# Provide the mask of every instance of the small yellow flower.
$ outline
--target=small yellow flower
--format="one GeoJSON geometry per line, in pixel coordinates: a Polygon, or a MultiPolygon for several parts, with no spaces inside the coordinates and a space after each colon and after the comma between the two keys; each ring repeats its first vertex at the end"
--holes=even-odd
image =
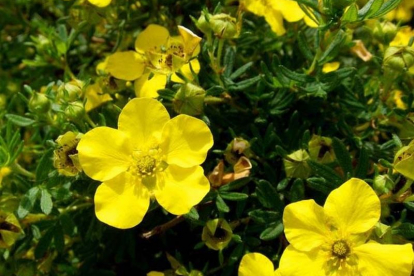
{"type": "Polygon", "coordinates": [[[276,0],[278,1],[270,0],[243,0],[242,3],[244,5],[245,9],[259,16],[264,16],[266,20],[271,27],[273,32],[274,32],[278,35],[284,35],[286,32],[283,21],[284,19],[289,22],[296,22],[305,19],[306,24],[311,27],[317,27],[314,21],[307,16],[305,14],[296,1],[290,0],[276,0]]]}
{"type": "Polygon", "coordinates": [[[95,83],[95,84],[90,85],[86,88],[85,95],[86,101],[85,108],[86,112],[88,112],[95,108],[99,107],[101,105],[106,102],[111,101],[112,101],[112,99],[110,95],[106,93],[104,93],[99,83],[95,83]]]}
{"type": "Polygon", "coordinates": [[[90,131],[83,136],[77,148],[81,165],[86,174],[96,180],[104,182],[98,187],[95,196],[95,211],[98,219],[107,224],[122,229],[133,227],[141,222],[148,209],[151,197],[155,197],[158,203],[169,212],[176,215],[188,213],[192,207],[200,202],[208,192],[210,185],[200,165],[205,160],[208,150],[213,146],[213,138],[209,129],[203,121],[186,115],[179,115],[172,119],[163,105],[154,99],[150,98],[132,99],[123,109],[118,119],[118,129],[106,127],[99,127],[90,131]]]}
{"type": "Polygon", "coordinates": [[[6,167],[1,167],[0,170],[0,186],[1,186],[3,178],[11,173],[12,171],[9,167],[5,166],[6,167]]]}
{"type": "MultiPolygon", "coordinates": [[[[272,262],[265,256],[259,253],[249,253],[244,255],[241,261],[238,271],[238,276],[281,276],[279,270],[275,270],[272,262]]],[[[307,273],[303,275],[308,275],[307,273]]]]}
{"type": "Polygon", "coordinates": [[[60,174],[67,176],[74,176],[83,170],[79,164],[78,153],[76,148],[82,136],[83,135],[79,133],[77,134],[73,132],[69,131],[64,134],[59,136],[56,141],[59,147],[54,151],[53,164],[60,174]]]}
{"type": "Polygon", "coordinates": [[[328,73],[333,72],[339,69],[340,65],[340,62],[333,62],[329,63],[325,63],[323,66],[322,71],[324,73],[328,73]]]}
{"type": "Polygon", "coordinates": [[[381,211],[380,200],[373,190],[368,184],[361,180],[353,178],[331,192],[326,201],[324,207],[319,206],[312,200],[305,200],[290,204],[286,207],[283,216],[286,237],[290,243],[282,255],[279,268],[282,275],[297,276],[307,275],[311,276],[350,275],[371,275],[375,276],[390,275],[408,276],[411,274],[414,255],[411,244],[399,245],[379,244],[373,241],[367,241],[370,232],[379,220],[381,211]]]}
{"type": "Polygon", "coordinates": [[[200,69],[199,60],[192,58],[198,55],[200,49],[199,44],[202,39],[183,26],[178,26],[180,36],[171,36],[167,29],[159,25],[151,24],[145,30],[140,33],[135,42],[135,51],[118,52],[108,57],[106,67],[106,71],[116,78],[129,81],[135,80],[135,92],[137,97],[158,97],[157,90],[164,88],[166,84],[168,75],[172,74],[171,80],[175,82],[184,82],[174,73],[179,72],[189,80],[193,79],[192,71],[198,73],[200,69]]]}
{"type": "Polygon", "coordinates": [[[108,6],[111,2],[113,0],[88,0],[90,3],[98,7],[102,8],[108,6]]]}
{"type": "Polygon", "coordinates": [[[23,232],[18,221],[14,215],[12,213],[0,211],[0,248],[7,248],[13,245],[16,241],[23,233],[23,232]]]}
{"type": "Polygon", "coordinates": [[[406,46],[408,45],[411,38],[412,37],[414,36],[414,31],[409,26],[405,26],[401,28],[400,28],[397,33],[393,40],[391,41],[390,46],[406,46]]]}

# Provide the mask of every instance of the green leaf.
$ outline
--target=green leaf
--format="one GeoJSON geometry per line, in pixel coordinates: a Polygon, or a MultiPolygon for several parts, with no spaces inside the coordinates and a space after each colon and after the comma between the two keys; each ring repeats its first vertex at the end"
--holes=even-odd
{"type": "Polygon", "coordinates": [[[403,223],[397,227],[392,229],[391,232],[394,235],[400,235],[407,239],[414,239],[414,224],[408,223],[403,223]]]}
{"type": "Polygon", "coordinates": [[[311,61],[314,59],[314,55],[311,51],[309,45],[309,44],[305,36],[304,32],[299,32],[298,37],[298,43],[299,49],[302,53],[305,58],[311,61]]]}
{"type": "Polygon", "coordinates": [[[342,23],[347,23],[354,22],[358,20],[358,7],[355,3],[351,5],[350,5],[346,12],[344,14],[341,19],[342,23]]]}
{"type": "Polygon", "coordinates": [[[222,212],[226,213],[230,211],[230,209],[226,203],[224,202],[223,198],[219,195],[217,195],[216,199],[216,203],[217,209],[221,212],[222,212]]]}
{"type": "Polygon", "coordinates": [[[297,73],[290,70],[282,65],[279,65],[278,67],[281,73],[286,77],[292,80],[303,83],[310,82],[314,80],[314,78],[309,76],[309,75],[297,73]]]}
{"type": "Polygon", "coordinates": [[[47,215],[48,215],[51,213],[53,206],[53,202],[50,194],[46,189],[42,189],[41,192],[40,205],[41,211],[47,215]]]}
{"type": "Polygon", "coordinates": [[[327,166],[322,164],[320,164],[312,160],[307,161],[312,170],[316,175],[324,178],[328,181],[332,183],[335,187],[339,187],[344,181],[343,180],[334,170],[327,166]]]}
{"type": "Polygon", "coordinates": [[[232,201],[239,201],[246,200],[248,197],[248,195],[243,193],[233,192],[220,192],[220,196],[224,199],[232,201]]]}
{"type": "Polygon", "coordinates": [[[21,116],[13,114],[6,114],[5,117],[10,121],[16,125],[19,126],[24,127],[33,125],[35,122],[35,120],[21,116]]]}
{"type": "Polygon", "coordinates": [[[36,259],[38,259],[43,258],[49,247],[54,236],[55,227],[50,227],[40,239],[34,251],[34,255],[36,259]]]}
{"type": "Polygon", "coordinates": [[[268,211],[257,209],[259,210],[254,210],[249,212],[248,214],[255,222],[263,224],[266,224],[274,222],[281,218],[281,213],[273,211],[268,211]]]}
{"type": "Polygon", "coordinates": [[[38,197],[39,192],[39,188],[37,187],[32,187],[32,188],[28,190],[28,191],[23,197],[21,201],[17,210],[17,214],[19,218],[24,218],[32,209],[38,197]]]}
{"type": "Polygon", "coordinates": [[[264,230],[260,235],[260,239],[267,241],[272,240],[276,238],[283,233],[284,228],[282,223],[280,222],[264,230]]]}
{"type": "Polygon", "coordinates": [[[382,6],[384,2],[384,0],[371,0],[358,12],[358,16],[360,20],[367,18],[379,11],[379,10],[382,6]]]}
{"type": "Polygon", "coordinates": [[[192,208],[191,208],[189,213],[188,213],[183,216],[187,219],[194,220],[199,220],[199,216],[200,217],[198,212],[194,207],[192,208]]]}
{"type": "Polygon", "coordinates": [[[284,210],[283,209],[283,202],[281,201],[276,189],[267,181],[265,180],[261,180],[257,183],[256,192],[257,196],[261,204],[266,208],[272,209],[278,211],[284,210]]]}
{"type": "Polygon", "coordinates": [[[353,169],[352,164],[352,160],[350,154],[347,149],[345,145],[340,140],[335,137],[334,137],[332,141],[332,146],[334,150],[336,157],[337,161],[343,170],[346,177],[348,174],[352,176],[353,169]]]}
{"type": "Polygon", "coordinates": [[[231,182],[227,184],[220,187],[219,189],[219,193],[226,192],[234,190],[237,190],[243,187],[251,181],[252,180],[248,177],[246,178],[242,178],[231,182]]]}
{"type": "Polygon", "coordinates": [[[336,188],[337,188],[337,186],[325,180],[325,178],[319,177],[311,177],[306,180],[307,183],[310,188],[320,192],[326,195],[327,195],[333,190],[336,188]]]}
{"type": "Polygon", "coordinates": [[[249,79],[245,80],[239,82],[228,86],[229,91],[240,91],[244,90],[249,87],[253,85],[261,79],[262,78],[259,74],[259,76],[253,77],[249,79]]]}
{"type": "Polygon", "coordinates": [[[305,195],[305,187],[302,179],[296,179],[293,184],[290,190],[290,194],[289,198],[291,202],[296,202],[304,199],[305,195]]]}
{"type": "Polygon", "coordinates": [[[343,30],[339,30],[335,36],[331,43],[323,53],[319,59],[319,64],[322,65],[327,62],[333,59],[339,51],[342,44],[346,37],[346,36],[343,30]]]}
{"type": "Polygon", "coordinates": [[[247,71],[254,63],[253,62],[249,62],[239,68],[230,75],[230,79],[234,80],[235,79],[237,78],[247,71]]]}
{"type": "Polygon", "coordinates": [[[56,248],[59,252],[63,252],[65,244],[64,239],[64,233],[62,228],[60,224],[56,225],[54,232],[54,243],[56,248]]]}
{"type": "Polygon", "coordinates": [[[403,0],[388,0],[388,1],[384,3],[378,11],[379,12],[377,12],[370,17],[372,18],[376,18],[381,17],[397,7],[401,2],[403,0]]]}
{"type": "Polygon", "coordinates": [[[52,164],[53,149],[50,149],[44,153],[39,162],[36,168],[36,181],[41,182],[45,181],[48,177],[48,173],[49,173],[52,167],[53,162],[52,164]]]}
{"type": "Polygon", "coordinates": [[[369,167],[369,157],[366,149],[365,148],[361,148],[359,153],[358,162],[358,163],[355,169],[355,173],[354,176],[361,179],[365,178],[368,173],[369,167]]]}

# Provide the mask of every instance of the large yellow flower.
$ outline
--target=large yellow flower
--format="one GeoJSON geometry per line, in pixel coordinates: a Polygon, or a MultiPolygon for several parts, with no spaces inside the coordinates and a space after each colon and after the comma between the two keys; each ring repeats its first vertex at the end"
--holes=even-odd
{"type": "Polygon", "coordinates": [[[116,78],[129,81],[135,80],[135,90],[137,97],[158,97],[157,90],[164,88],[166,84],[168,75],[172,75],[172,81],[179,82],[184,82],[174,73],[179,72],[184,75],[187,79],[193,80],[192,70],[196,73],[201,69],[198,60],[193,58],[199,53],[200,49],[199,44],[202,39],[183,26],[178,26],[179,36],[171,36],[167,29],[159,25],[151,24],[144,31],[140,33],[135,42],[135,51],[118,52],[110,56],[107,62],[106,69],[110,74],[116,78]]]}
{"type": "MultiPolygon", "coordinates": [[[[238,276],[281,276],[279,270],[275,270],[272,262],[265,256],[259,253],[249,253],[244,255],[241,261],[238,272],[238,276]]],[[[306,275],[308,274],[303,274],[306,275]]]]}
{"type": "Polygon", "coordinates": [[[306,24],[311,27],[317,27],[317,24],[305,14],[296,1],[290,0],[243,0],[242,3],[247,10],[259,16],[263,16],[268,23],[271,27],[273,32],[274,32],[278,35],[284,35],[286,32],[283,21],[284,19],[289,22],[296,22],[305,19],[306,24]]]}
{"type": "Polygon", "coordinates": [[[285,209],[283,217],[286,237],[290,243],[283,253],[280,263],[281,275],[297,276],[301,275],[314,276],[382,276],[386,275],[401,276],[410,276],[412,269],[412,263],[414,256],[411,244],[401,245],[391,245],[379,244],[373,241],[367,241],[370,231],[379,220],[381,208],[379,199],[371,187],[363,181],[358,179],[351,179],[338,188],[331,192],[326,201],[324,207],[319,206],[312,200],[305,200],[288,205],[285,209]]]}
{"type": "Polygon", "coordinates": [[[159,204],[169,212],[178,215],[188,213],[192,207],[200,202],[209,190],[209,183],[200,165],[205,159],[208,151],[213,145],[212,133],[203,121],[186,115],[179,115],[172,119],[163,105],[154,99],[148,98],[132,99],[123,109],[118,119],[118,129],[106,127],[97,127],[84,135],[78,145],[79,159],[84,172],[93,179],[104,182],[97,189],[94,200],[96,216],[103,222],[118,228],[130,228],[141,222],[149,206],[150,198],[155,197],[159,204]]]}

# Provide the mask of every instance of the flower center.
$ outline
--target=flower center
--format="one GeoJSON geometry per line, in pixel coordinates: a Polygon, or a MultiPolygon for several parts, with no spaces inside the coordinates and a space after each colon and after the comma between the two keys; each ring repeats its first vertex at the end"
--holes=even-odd
{"type": "Polygon", "coordinates": [[[144,150],[146,151],[141,150],[137,150],[133,152],[132,156],[134,160],[133,164],[130,168],[131,172],[140,177],[147,177],[154,176],[157,171],[163,171],[166,167],[166,163],[162,161],[161,153],[161,149],[153,148],[155,149],[144,150]]]}
{"type": "Polygon", "coordinates": [[[350,248],[348,244],[344,241],[343,240],[339,240],[335,242],[334,242],[331,249],[332,253],[332,256],[334,256],[340,259],[345,259],[348,255],[350,252],[350,248]]]}

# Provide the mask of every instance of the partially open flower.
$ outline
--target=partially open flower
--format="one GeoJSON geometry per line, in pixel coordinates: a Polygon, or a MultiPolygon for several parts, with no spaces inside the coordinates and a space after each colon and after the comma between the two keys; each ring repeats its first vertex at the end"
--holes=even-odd
{"type": "Polygon", "coordinates": [[[311,172],[311,169],[308,164],[307,161],[310,157],[308,153],[304,150],[300,149],[286,156],[283,160],[285,171],[287,177],[297,178],[301,178],[303,179],[308,178],[311,172]]]}
{"type": "Polygon", "coordinates": [[[252,153],[251,149],[250,148],[250,143],[246,140],[240,137],[236,137],[229,143],[225,151],[225,158],[227,162],[233,165],[237,163],[238,162],[240,157],[244,155],[244,156],[251,157],[252,153]]]}
{"type": "Polygon", "coordinates": [[[212,186],[213,187],[217,188],[221,186],[236,180],[250,176],[250,171],[252,167],[250,160],[246,156],[241,156],[238,161],[233,167],[233,172],[224,173],[224,163],[222,159],[210,174],[208,177],[212,186]]]}
{"type": "Polygon", "coordinates": [[[362,60],[366,62],[372,59],[373,55],[367,50],[364,44],[361,40],[355,40],[354,42],[355,44],[351,49],[352,52],[356,55],[362,60]]]}
{"type": "Polygon", "coordinates": [[[16,241],[23,233],[23,232],[18,221],[15,216],[11,213],[0,211],[0,248],[8,248],[13,245],[16,241]]]}
{"type": "Polygon", "coordinates": [[[334,162],[336,157],[332,146],[332,141],[329,137],[325,137],[316,135],[313,135],[311,140],[310,140],[308,144],[309,148],[309,154],[311,159],[324,164],[334,162]]]}
{"type": "Polygon", "coordinates": [[[205,242],[206,246],[214,250],[221,250],[227,246],[231,240],[233,233],[231,228],[229,224],[224,219],[221,218],[208,221],[203,229],[202,236],[202,241],[205,242]]]}
{"type": "Polygon", "coordinates": [[[408,144],[408,145],[401,148],[396,154],[394,158],[394,169],[399,173],[408,178],[412,180],[414,180],[414,169],[413,171],[414,165],[414,140],[408,144]]]}
{"type": "Polygon", "coordinates": [[[74,176],[83,170],[82,169],[79,162],[77,149],[76,149],[82,135],[81,133],[76,134],[76,133],[69,131],[64,134],[59,136],[56,141],[59,147],[54,151],[54,155],[53,162],[54,166],[60,174],[68,176],[74,176]]]}

